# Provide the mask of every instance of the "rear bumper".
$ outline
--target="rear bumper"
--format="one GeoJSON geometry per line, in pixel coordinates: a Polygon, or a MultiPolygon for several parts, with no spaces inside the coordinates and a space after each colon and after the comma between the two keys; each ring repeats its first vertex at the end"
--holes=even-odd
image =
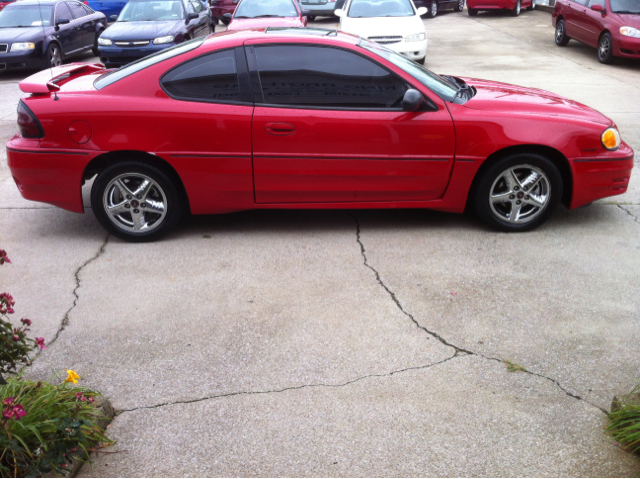
{"type": "Polygon", "coordinates": [[[237,5],[233,4],[234,5],[216,7],[218,6],[213,6],[210,8],[211,16],[214,17],[221,17],[226,13],[228,13],[233,14],[237,5]]]}
{"type": "Polygon", "coordinates": [[[39,140],[28,140],[16,135],[7,144],[8,166],[20,192],[25,199],[51,204],[67,210],[80,213],[84,212],[81,190],[83,172],[90,161],[101,153],[100,152],[84,150],[61,150],[39,148],[39,140]]]}
{"type": "Polygon", "coordinates": [[[336,7],[336,2],[328,2],[323,5],[318,4],[308,3],[301,2],[300,5],[303,10],[308,10],[312,16],[329,16],[333,15],[336,7]]]}
{"type": "Polygon", "coordinates": [[[634,163],[634,151],[623,142],[621,146],[617,151],[590,158],[586,157],[570,159],[574,182],[572,199],[569,208],[579,207],[599,199],[622,194],[626,192],[634,163]]]}

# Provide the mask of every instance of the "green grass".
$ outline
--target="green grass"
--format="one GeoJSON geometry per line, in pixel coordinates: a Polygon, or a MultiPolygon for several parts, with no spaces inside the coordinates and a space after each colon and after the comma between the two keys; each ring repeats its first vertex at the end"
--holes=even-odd
{"type": "Polygon", "coordinates": [[[507,360],[503,360],[503,361],[506,365],[509,372],[525,372],[528,370],[522,366],[511,361],[507,360]]]}
{"type": "MultiPolygon", "coordinates": [[[[633,453],[640,455],[640,402],[631,402],[627,401],[622,403],[620,409],[609,414],[609,423],[607,430],[621,445],[633,453]]],[[[632,394],[640,392],[640,384],[632,392],[632,394]]]]}

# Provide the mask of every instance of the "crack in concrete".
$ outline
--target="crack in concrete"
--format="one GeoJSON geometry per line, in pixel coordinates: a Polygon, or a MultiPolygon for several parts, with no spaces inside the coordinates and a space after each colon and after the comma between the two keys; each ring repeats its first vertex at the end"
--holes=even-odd
{"type": "MultiPolygon", "coordinates": [[[[461,353],[468,355],[477,356],[492,361],[502,363],[506,362],[502,359],[485,355],[453,344],[437,333],[423,326],[408,312],[404,308],[393,291],[383,282],[379,273],[376,269],[369,264],[366,254],[366,250],[361,238],[361,229],[359,220],[352,212],[350,214],[356,223],[356,240],[360,247],[364,265],[374,273],[377,282],[389,295],[400,311],[414,323],[417,327],[436,339],[446,346],[454,348],[456,352],[453,357],[461,353]]],[[[549,377],[539,373],[526,370],[521,372],[545,379],[553,383],[568,396],[585,402],[601,411],[608,416],[608,411],[594,404],[578,395],[572,393],[563,387],[558,380],[549,377]]]]}
{"type": "Polygon", "coordinates": [[[629,210],[623,207],[623,206],[619,204],[615,205],[617,206],[624,211],[630,216],[634,219],[634,221],[640,224],[640,219],[629,211],[629,210]]]}
{"type": "MultiPolygon", "coordinates": [[[[77,292],[81,285],[81,281],[79,276],[82,270],[88,265],[99,258],[105,251],[110,235],[107,234],[104,241],[96,254],[79,266],[74,273],[76,285],[73,291],[74,298],[72,306],[67,310],[53,339],[45,344],[48,348],[57,341],[60,335],[66,328],[69,323],[69,315],[77,305],[79,300],[79,296],[77,292]]],[[[38,351],[34,358],[35,360],[42,352],[42,351],[38,351]]]]}
{"type": "Polygon", "coordinates": [[[292,386],[279,389],[260,391],[241,391],[224,394],[214,395],[188,400],[161,403],[148,406],[140,406],[135,408],[115,410],[116,416],[126,412],[136,411],[142,409],[154,409],[179,404],[190,404],[215,399],[244,395],[255,395],[280,393],[295,390],[299,390],[309,388],[339,388],[344,387],[368,378],[386,377],[390,377],[396,374],[410,371],[427,369],[435,366],[440,365],[457,357],[466,356],[466,354],[460,355],[457,350],[452,356],[437,362],[421,366],[414,366],[392,371],[388,373],[371,374],[362,376],[345,382],[336,384],[326,383],[319,383],[305,384],[298,386],[292,386]]]}

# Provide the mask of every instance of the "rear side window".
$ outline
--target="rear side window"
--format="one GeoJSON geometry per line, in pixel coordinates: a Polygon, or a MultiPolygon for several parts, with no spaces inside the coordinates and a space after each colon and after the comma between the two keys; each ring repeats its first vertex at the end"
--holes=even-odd
{"type": "Polygon", "coordinates": [[[161,80],[161,85],[170,96],[178,99],[231,102],[241,101],[240,95],[235,54],[234,50],[227,50],[198,57],[175,68],[164,75],[161,80]]]}
{"type": "Polygon", "coordinates": [[[606,8],[605,1],[603,0],[590,0],[588,4],[588,6],[589,8],[594,5],[599,5],[603,7],[604,8],[606,8]]]}
{"type": "Polygon", "coordinates": [[[255,48],[260,79],[265,103],[269,104],[344,109],[360,108],[373,109],[400,109],[402,100],[408,86],[401,78],[370,60],[354,53],[337,48],[300,45],[259,46],[255,48]]]}
{"type": "Polygon", "coordinates": [[[71,12],[68,7],[66,2],[61,2],[56,6],[55,13],[55,21],[66,19],[70,21],[72,21],[74,18],[71,13],[71,12]]]}
{"type": "Polygon", "coordinates": [[[71,10],[75,19],[78,19],[87,15],[87,11],[84,9],[82,5],[76,2],[66,2],[69,7],[71,10]]]}

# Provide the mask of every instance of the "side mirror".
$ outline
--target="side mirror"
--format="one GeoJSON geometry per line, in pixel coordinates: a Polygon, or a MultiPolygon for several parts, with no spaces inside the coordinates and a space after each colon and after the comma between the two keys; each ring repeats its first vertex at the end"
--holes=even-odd
{"type": "Polygon", "coordinates": [[[301,10],[301,14],[303,17],[310,16],[311,14],[311,12],[307,10],[301,10]]]}
{"type": "Polygon", "coordinates": [[[414,89],[408,89],[405,93],[402,102],[402,110],[408,112],[415,111],[421,106],[424,101],[424,98],[420,92],[414,89]]]}
{"type": "Polygon", "coordinates": [[[230,20],[231,20],[233,15],[230,13],[224,13],[223,16],[223,18],[230,20]]]}
{"type": "Polygon", "coordinates": [[[417,15],[420,16],[425,15],[428,11],[429,10],[425,7],[421,7],[417,9],[417,15]]]}
{"type": "Polygon", "coordinates": [[[187,16],[187,22],[196,19],[200,18],[199,17],[197,13],[188,13],[187,16]]]}
{"type": "Polygon", "coordinates": [[[593,11],[599,12],[604,14],[605,10],[605,9],[602,5],[598,4],[595,4],[590,7],[593,11]]]}
{"type": "Polygon", "coordinates": [[[66,18],[61,18],[56,21],[56,26],[65,24],[69,24],[70,22],[70,20],[66,18]]]}
{"type": "Polygon", "coordinates": [[[346,12],[342,9],[337,9],[334,11],[334,15],[338,17],[342,18],[346,17],[346,12]]]}
{"type": "Polygon", "coordinates": [[[110,17],[110,21],[114,22],[117,21],[118,17],[118,15],[111,15],[110,17]]]}

